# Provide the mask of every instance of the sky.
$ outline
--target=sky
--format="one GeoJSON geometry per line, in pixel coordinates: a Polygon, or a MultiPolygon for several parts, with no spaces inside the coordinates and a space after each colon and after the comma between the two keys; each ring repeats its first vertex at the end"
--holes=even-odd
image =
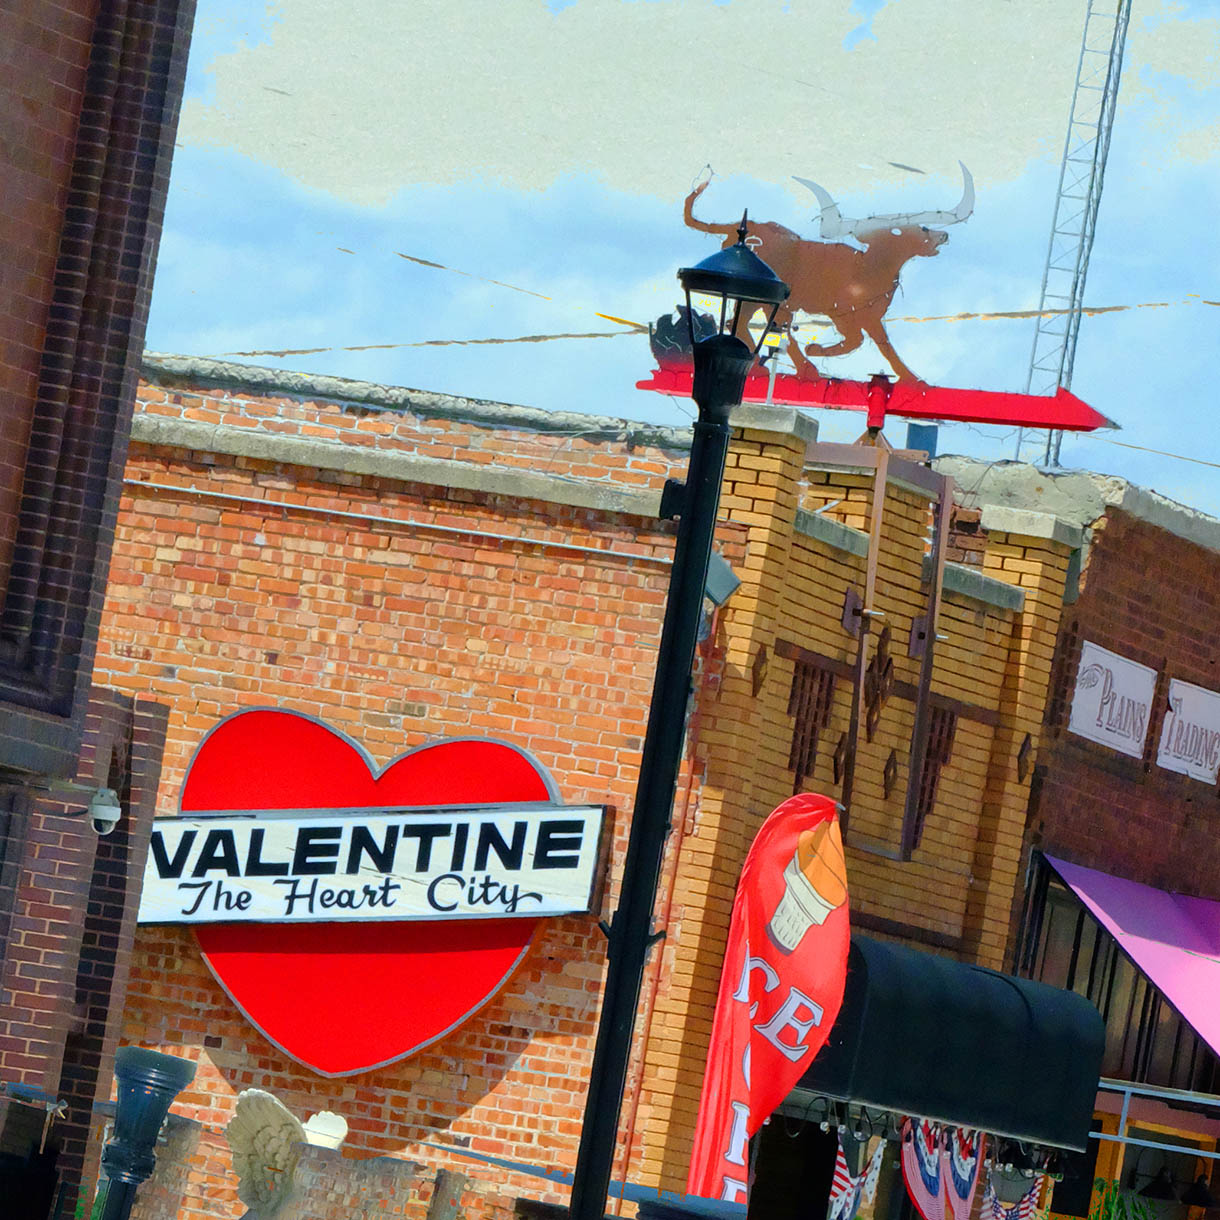
{"type": "MultiPolygon", "coordinates": [[[[506,402],[679,425],[693,418],[692,403],[634,388],[653,368],[645,335],[599,315],[648,324],[678,303],[676,269],[714,253],[716,239],[683,226],[682,203],[695,181],[713,174],[696,214],[720,222],[749,213],[816,238],[818,205],[796,177],[818,181],[851,217],[953,207],[961,194],[960,160],[976,181],[976,209],[935,256],[906,266],[886,327],[902,359],[930,384],[1023,391],[1035,329],[1031,318],[951,320],[953,315],[1036,309],[1087,7],[1086,0],[653,0],[347,0],[200,0],[147,338],[148,349],[369,380],[506,402]]],[[[1082,318],[1071,389],[1122,429],[1064,440],[1062,464],[1113,473],[1220,516],[1220,419],[1210,369],[1220,343],[1220,11],[1208,0],[1134,0],[1085,302],[1111,311],[1082,318]]],[[[939,451],[1011,460],[1020,439],[1009,428],[943,426],[939,451]]],[[[858,378],[886,368],[869,343],[859,352],[821,365],[827,374],[858,378]]],[[[854,440],[863,428],[858,414],[816,411],[824,440],[854,440]]],[[[1022,457],[1040,460],[1044,443],[1027,432],[1022,457]]],[[[895,420],[886,436],[900,446],[906,429],[895,420]]]]}

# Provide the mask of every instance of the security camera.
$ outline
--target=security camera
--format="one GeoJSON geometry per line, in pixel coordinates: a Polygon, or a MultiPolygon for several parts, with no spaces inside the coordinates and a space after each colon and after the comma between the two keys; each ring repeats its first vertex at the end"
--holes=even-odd
{"type": "Polygon", "coordinates": [[[100,836],[108,835],[113,831],[122,814],[122,808],[117,795],[114,790],[107,788],[99,788],[89,802],[88,813],[94,831],[100,836]]]}

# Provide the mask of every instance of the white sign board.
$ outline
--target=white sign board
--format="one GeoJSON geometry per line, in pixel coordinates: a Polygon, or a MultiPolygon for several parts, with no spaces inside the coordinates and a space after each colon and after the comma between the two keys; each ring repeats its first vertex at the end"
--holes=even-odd
{"type": "Polygon", "coordinates": [[[1082,645],[1068,727],[1073,733],[1133,757],[1142,757],[1149,723],[1157,676],[1155,670],[1085,641],[1082,645]]]}
{"type": "Polygon", "coordinates": [[[1220,694],[1179,680],[1170,681],[1168,699],[1169,707],[1164,719],[1157,760],[1160,767],[1215,785],[1220,774],[1220,694]]]}
{"type": "Polygon", "coordinates": [[[599,861],[603,807],[523,804],[459,809],[332,810],[283,813],[233,813],[159,818],[154,822],[139,915],[140,923],[273,922],[538,917],[590,911],[599,861]]]}

